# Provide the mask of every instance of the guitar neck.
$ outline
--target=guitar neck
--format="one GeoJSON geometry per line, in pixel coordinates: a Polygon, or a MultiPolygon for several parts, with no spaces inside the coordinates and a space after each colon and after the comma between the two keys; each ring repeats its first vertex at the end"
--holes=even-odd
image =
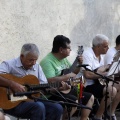
{"type": "Polygon", "coordinates": [[[69,69],[70,72],[73,72],[76,67],[76,66],[78,62],[78,58],[76,56],[76,58],[72,65],[69,69]]]}
{"type": "MultiPolygon", "coordinates": [[[[46,84],[32,85],[29,86],[27,84],[26,87],[28,86],[28,91],[31,90],[40,90],[41,89],[42,90],[48,88],[58,88],[62,86],[61,82],[56,82],[52,83],[53,82],[46,84]]],[[[70,80],[66,81],[68,84],[71,84],[72,82],[73,81],[70,80]]]]}
{"type": "Polygon", "coordinates": [[[83,46],[78,46],[78,55],[73,63],[69,69],[65,69],[61,71],[61,75],[64,75],[69,73],[74,72],[75,69],[77,65],[78,61],[78,56],[82,55],[82,54],[84,50],[83,51],[83,46]]]}
{"type": "Polygon", "coordinates": [[[31,90],[36,90],[48,88],[58,88],[62,85],[61,84],[60,82],[56,82],[54,83],[43,84],[37,85],[32,85],[27,88],[31,90]]]}

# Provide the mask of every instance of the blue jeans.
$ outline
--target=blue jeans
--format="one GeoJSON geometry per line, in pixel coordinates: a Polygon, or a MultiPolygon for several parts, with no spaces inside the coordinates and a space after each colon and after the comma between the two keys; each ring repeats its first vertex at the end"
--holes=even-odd
{"type": "Polygon", "coordinates": [[[63,109],[61,105],[56,103],[53,103],[44,101],[42,102],[38,101],[36,102],[23,102],[21,103],[17,106],[16,107],[9,110],[4,110],[4,112],[10,114],[10,115],[26,119],[35,120],[60,120],[61,116],[63,112],[63,109]]]}

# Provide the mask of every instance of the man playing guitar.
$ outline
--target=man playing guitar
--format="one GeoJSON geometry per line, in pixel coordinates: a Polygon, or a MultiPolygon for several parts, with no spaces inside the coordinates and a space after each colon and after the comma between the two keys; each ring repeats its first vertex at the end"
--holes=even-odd
{"type": "MultiPolygon", "coordinates": [[[[99,67],[104,65],[104,59],[103,54],[107,54],[106,53],[108,49],[108,41],[109,41],[108,37],[102,34],[97,34],[93,39],[92,44],[92,48],[87,49],[89,50],[84,51],[83,56],[83,63],[85,64],[89,64],[89,68],[87,69],[94,70],[99,67]]],[[[100,103],[100,105],[98,109],[96,114],[92,120],[102,120],[102,118],[105,108],[105,99],[106,89],[105,85],[100,85],[102,84],[98,83],[98,78],[99,80],[100,76],[95,74],[95,73],[88,71],[85,70],[84,72],[84,76],[86,79],[85,91],[92,93],[96,98],[100,98],[102,99],[100,103]]],[[[111,86],[112,85],[108,85],[107,92],[109,93],[108,96],[112,96],[112,97],[115,101],[114,97],[115,99],[116,93],[116,88],[111,86]]],[[[116,120],[116,117],[114,111],[115,110],[114,107],[115,104],[112,104],[112,109],[110,114],[112,115],[112,120],[116,120]]],[[[103,75],[107,74],[102,71],[100,72],[99,70],[99,74],[103,75]]],[[[110,97],[108,97],[107,104],[108,106],[110,103],[110,97]]]]}
{"type": "MultiPolygon", "coordinates": [[[[73,70],[66,74],[63,74],[61,75],[62,70],[68,68],[70,68],[71,64],[70,63],[67,59],[67,58],[70,54],[71,48],[70,44],[71,42],[68,38],[62,35],[58,35],[54,38],[53,43],[52,51],[44,58],[42,60],[40,63],[41,66],[49,82],[62,81],[66,81],[71,77],[75,78],[77,73],[80,71],[80,68],[79,68],[75,66],[73,70]]],[[[83,92],[83,97],[84,95],[82,102],[83,100],[82,104],[86,105],[88,107],[92,108],[92,107],[94,100],[94,96],[93,98],[92,94],[86,93],[83,92]]],[[[78,100],[75,87],[72,87],[75,89],[71,89],[71,91],[69,93],[65,94],[66,93],[61,93],[64,97],[66,99],[68,98],[74,100],[74,101],[78,100]]],[[[90,110],[86,109],[82,109],[81,116],[81,120],[87,120],[88,115],[89,117],[90,110]]],[[[65,101],[64,99],[59,97],[54,96],[50,98],[56,100],[62,101],[61,100],[65,101]]],[[[78,56],[78,58],[77,63],[82,64],[82,56],[78,56]]],[[[73,113],[72,111],[71,116],[73,113]]],[[[57,94],[58,96],[58,93],[57,94]]]]}
{"type": "MultiPolygon", "coordinates": [[[[2,86],[6,87],[7,88],[2,90],[7,91],[9,89],[14,92],[24,92],[26,91],[25,86],[18,83],[13,79],[15,81],[9,80],[9,78],[2,77],[1,75],[6,73],[10,74],[19,78],[23,78],[25,76],[29,75],[33,75],[37,77],[39,81],[38,80],[38,84],[41,83],[48,83],[46,78],[39,64],[36,62],[39,56],[39,51],[38,47],[34,44],[30,43],[27,43],[22,46],[21,52],[19,57],[11,60],[3,61],[0,65],[0,73],[1,73],[0,78],[0,82],[2,86]]],[[[26,119],[35,120],[60,120],[61,116],[63,112],[63,109],[61,105],[57,103],[52,103],[48,101],[38,101],[40,100],[35,101],[31,100],[32,101],[24,101],[23,99],[23,101],[15,106],[9,109],[9,108],[4,109],[4,112],[14,116],[26,119]],[[53,114],[54,112],[54,116],[53,114]]],[[[2,94],[0,98],[4,105],[4,100],[2,100],[2,94]]],[[[11,101],[11,105],[15,103],[11,101]]],[[[18,81],[21,82],[23,81],[18,81]]],[[[34,82],[33,80],[32,82],[34,82]]],[[[5,96],[4,94],[3,96],[5,96]]],[[[8,101],[10,101],[9,99],[8,101]]]]}
{"type": "Polygon", "coordinates": [[[113,104],[114,104],[114,111],[118,105],[120,101],[120,74],[119,76],[120,71],[119,67],[120,69],[120,35],[118,35],[115,41],[115,45],[116,43],[115,47],[113,47],[109,48],[105,56],[105,65],[110,65],[111,66],[109,72],[108,70],[108,75],[109,75],[113,76],[114,80],[117,80],[115,81],[119,82],[119,84],[114,83],[114,84],[110,82],[109,84],[113,84],[114,86],[115,88],[116,86],[117,92],[117,96],[116,94],[115,100],[113,104]]]}

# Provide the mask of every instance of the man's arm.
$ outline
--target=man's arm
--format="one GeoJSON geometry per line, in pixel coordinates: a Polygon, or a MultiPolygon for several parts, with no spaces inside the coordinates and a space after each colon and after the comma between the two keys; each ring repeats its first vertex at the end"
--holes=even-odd
{"type": "Polygon", "coordinates": [[[101,74],[102,76],[107,76],[105,75],[109,72],[107,70],[109,69],[110,65],[104,65],[106,66],[102,66],[98,68],[95,70],[93,70],[93,72],[85,70],[83,71],[84,75],[87,79],[94,79],[92,80],[100,78],[100,76],[101,74]],[[100,75],[98,75],[96,74],[100,74],[100,75]]]}
{"type": "Polygon", "coordinates": [[[14,92],[24,92],[25,91],[25,87],[24,86],[13,81],[7,79],[1,76],[0,77],[0,86],[3,87],[8,87],[14,92]]]}
{"type": "MultiPolygon", "coordinates": [[[[18,83],[3,77],[4,76],[0,75],[0,86],[4,87],[8,87],[14,92],[21,92],[25,91],[25,90],[24,86],[18,83]]],[[[3,61],[0,65],[0,74],[7,73],[9,74],[10,72],[10,68],[7,62],[3,61]]]]}
{"type": "Polygon", "coordinates": [[[94,80],[100,78],[100,76],[95,74],[96,73],[92,72],[84,70],[83,73],[85,78],[88,79],[93,79],[94,80]]]}
{"type": "Polygon", "coordinates": [[[61,81],[66,81],[71,77],[76,77],[76,74],[72,73],[70,73],[65,75],[52,77],[51,78],[47,78],[48,80],[48,82],[52,82],[61,81]]]}
{"type": "Polygon", "coordinates": [[[83,70],[83,74],[86,79],[98,80],[96,79],[100,78],[100,76],[94,73],[94,70],[92,66],[93,66],[94,62],[93,64],[93,55],[89,54],[91,55],[87,54],[87,52],[86,52],[84,53],[83,54],[83,64],[87,64],[90,66],[86,67],[91,70],[91,71],[83,70]],[[92,70],[93,72],[91,72],[92,70]]]}
{"type": "MultiPolygon", "coordinates": [[[[83,56],[82,55],[78,57],[78,64],[81,65],[82,65],[83,61],[83,56]]],[[[76,75],[77,74],[79,73],[81,68],[76,66],[75,70],[73,71],[76,75]]]]}

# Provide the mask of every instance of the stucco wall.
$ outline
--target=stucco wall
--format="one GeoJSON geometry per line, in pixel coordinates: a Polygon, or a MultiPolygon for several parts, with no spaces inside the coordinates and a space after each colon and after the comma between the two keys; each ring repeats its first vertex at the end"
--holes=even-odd
{"type": "MultiPolygon", "coordinates": [[[[0,0],[0,56],[0,62],[7,59],[10,59],[19,55],[21,47],[24,43],[31,42],[37,44],[41,52],[41,55],[38,61],[38,62],[51,50],[53,38],[58,34],[62,34],[70,38],[72,42],[72,49],[71,56],[75,56],[78,44],[79,45],[83,45],[84,47],[85,48],[91,45],[91,41],[94,35],[98,33],[102,33],[106,35],[110,38],[111,44],[112,45],[114,45],[114,41],[117,35],[120,34],[120,1],[118,0],[0,0]]],[[[72,61],[75,57],[70,57],[68,58],[72,61]]]]}
{"type": "Polygon", "coordinates": [[[102,33],[106,35],[110,38],[111,46],[115,45],[114,44],[114,41],[117,35],[120,34],[120,0],[0,0],[0,63],[4,60],[10,59],[18,56],[20,52],[21,47],[24,43],[31,42],[35,43],[39,47],[41,54],[40,58],[39,58],[38,62],[51,50],[53,38],[58,34],[62,34],[70,38],[72,42],[72,48],[71,57],[69,57],[71,63],[76,55],[77,46],[79,45],[83,45],[85,49],[86,48],[92,45],[91,44],[91,43],[93,36],[99,33],[102,33]]]}

